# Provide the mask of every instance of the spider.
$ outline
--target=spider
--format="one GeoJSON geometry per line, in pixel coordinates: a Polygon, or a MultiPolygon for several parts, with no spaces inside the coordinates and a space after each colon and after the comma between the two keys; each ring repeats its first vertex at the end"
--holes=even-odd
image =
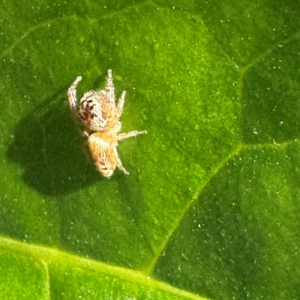
{"type": "Polygon", "coordinates": [[[92,158],[97,169],[102,175],[109,178],[113,173],[116,167],[123,171],[127,175],[129,174],[122,164],[117,151],[118,141],[122,140],[142,134],[146,134],[147,130],[141,131],[131,131],[127,133],[118,133],[121,129],[121,123],[119,119],[122,115],[126,92],[124,90],[116,106],[112,73],[112,69],[109,69],[106,83],[105,90],[96,91],[92,90],[85,93],[78,104],[76,96],[76,88],[82,77],[78,76],[68,89],[68,98],[71,110],[78,128],[83,128],[81,131],[87,139],[87,145],[92,158]]]}

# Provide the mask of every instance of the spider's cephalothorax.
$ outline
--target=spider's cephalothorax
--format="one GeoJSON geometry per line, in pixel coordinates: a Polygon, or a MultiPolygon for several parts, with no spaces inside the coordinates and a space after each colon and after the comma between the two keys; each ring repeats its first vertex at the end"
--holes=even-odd
{"type": "Polygon", "coordinates": [[[70,107],[76,121],[79,126],[84,128],[83,133],[87,138],[87,142],[91,156],[97,168],[102,175],[109,178],[113,173],[116,166],[126,174],[129,174],[123,166],[117,152],[118,141],[141,134],[145,134],[147,131],[133,131],[126,133],[117,134],[121,129],[121,123],[118,118],[122,115],[126,92],[124,90],[116,106],[112,74],[112,70],[108,70],[108,75],[105,90],[95,91],[92,90],[84,94],[78,105],[76,94],[76,88],[82,77],[80,76],[75,80],[68,90],[68,95],[70,107]]]}

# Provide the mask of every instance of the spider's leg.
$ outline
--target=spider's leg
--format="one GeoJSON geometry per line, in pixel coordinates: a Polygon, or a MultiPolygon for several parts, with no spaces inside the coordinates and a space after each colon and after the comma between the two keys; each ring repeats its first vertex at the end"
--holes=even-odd
{"type": "Polygon", "coordinates": [[[71,85],[68,90],[68,96],[70,107],[73,111],[76,108],[77,104],[76,91],[77,93],[76,88],[78,84],[82,79],[81,75],[80,77],[79,75],[74,82],[71,85]]]}
{"type": "Polygon", "coordinates": [[[115,160],[117,167],[121,170],[127,175],[129,175],[129,172],[126,170],[122,164],[122,163],[117,152],[116,148],[114,148],[114,152],[113,150],[115,160]]]}
{"type": "Polygon", "coordinates": [[[121,97],[119,99],[117,107],[117,112],[119,118],[122,115],[124,103],[125,101],[126,91],[123,91],[121,97]]]}
{"type": "Polygon", "coordinates": [[[145,134],[148,132],[145,130],[143,131],[131,131],[127,133],[122,133],[117,135],[117,138],[119,141],[122,140],[129,138],[134,137],[141,134],[145,134]]]}
{"type": "Polygon", "coordinates": [[[78,84],[82,79],[81,75],[80,77],[79,75],[73,83],[72,83],[67,92],[70,106],[71,111],[73,115],[74,120],[76,124],[78,132],[84,137],[88,137],[89,135],[87,131],[82,130],[82,123],[78,113],[78,109],[77,104],[78,106],[76,95],[77,93],[76,88],[78,84]]]}
{"type": "Polygon", "coordinates": [[[113,82],[112,71],[110,68],[108,71],[108,75],[105,89],[106,91],[106,95],[109,105],[111,108],[115,107],[115,98],[114,87],[113,82]]]}
{"type": "Polygon", "coordinates": [[[86,141],[85,139],[82,146],[82,150],[86,159],[89,163],[93,164],[93,162],[92,158],[90,154],[88,143],[88,142],[87,138],[86,141]]]}

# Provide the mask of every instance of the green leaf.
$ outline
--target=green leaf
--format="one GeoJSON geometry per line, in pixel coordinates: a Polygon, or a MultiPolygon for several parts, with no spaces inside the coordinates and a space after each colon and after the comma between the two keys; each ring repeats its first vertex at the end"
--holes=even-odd
{"type": "Polygon", "coordinates": [[[0,143],[1,168],[0,185],[0,299],[234,299],[300,299],[299,217],[300,209],[300,153],[298,137],[300,126],[300,66],[299,45],[300,5],[293,0],[235,1],[185,1],[181,0],[68,2],[64,1],[23,2],[10,0],[0,3],[0,92],[2,97],[0,143]],[[113,70],[117,97],[125,89],[127,93],[121,131],[147,130],[148,134],[121,142],[118,149],[123,164],[129,172],[129,177],[117,170],[111,179],[103,178],[87,160],[82,152],[82,143],[71,116],[66,93],[69,86],[79,74],[84,77],[78,88],[79,96],[91,89],[103,89],[108,68],[113,70]]]}

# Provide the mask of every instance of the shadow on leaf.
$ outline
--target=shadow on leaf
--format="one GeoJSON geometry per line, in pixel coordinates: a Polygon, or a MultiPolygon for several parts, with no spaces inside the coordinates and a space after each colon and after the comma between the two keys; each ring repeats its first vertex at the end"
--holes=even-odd
{"type": "MultiPolygon", "coordinates": [[[[94,168],[92,164],[88,163],[82,151],[82,140],[77,131],[67,105],[50,100],[43,103],[20,121],[15,130],[14,137],[14,141],[7,150],[7,157],[12,161],[24,168],[23,178],[26,184],[40,193],[44,195],[55,196],[63,195],[80,189],[92,184],[101,179],[101,177],[94,168]]],[[[58,98],[55,95],[53,99],[58,98]]]]}

